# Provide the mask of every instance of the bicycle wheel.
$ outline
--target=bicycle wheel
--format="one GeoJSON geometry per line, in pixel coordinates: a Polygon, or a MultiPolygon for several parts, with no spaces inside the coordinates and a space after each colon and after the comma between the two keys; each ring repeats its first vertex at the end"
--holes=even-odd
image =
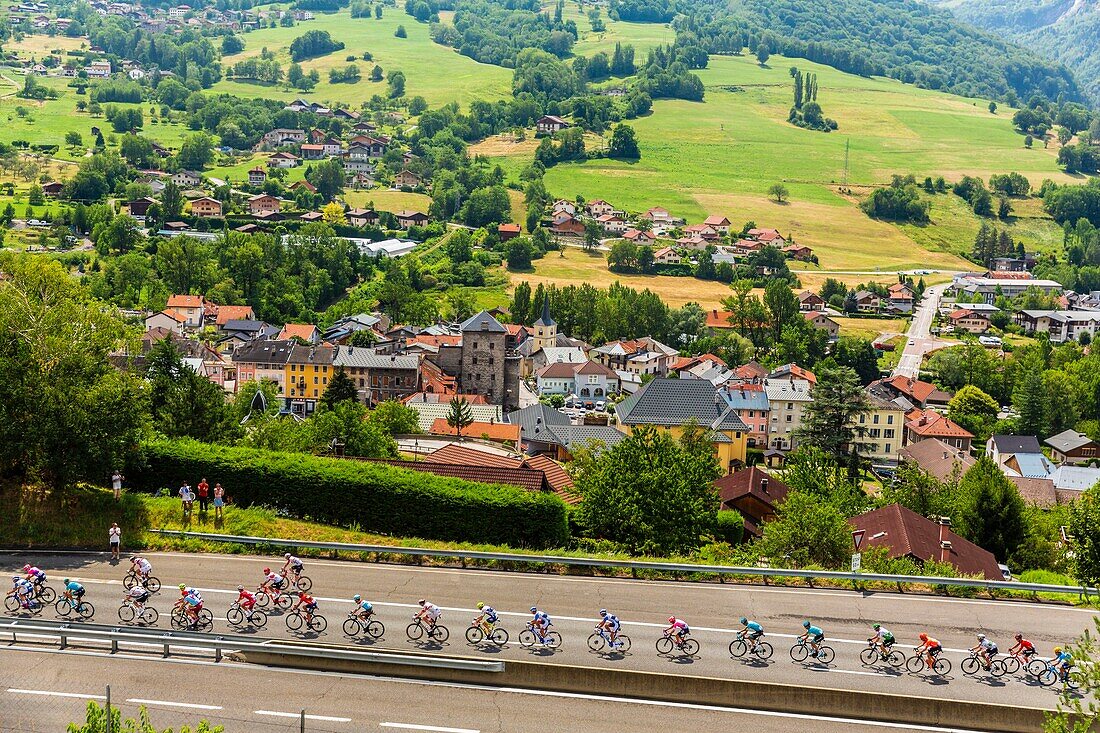
{"type": "Polygon", "coordinates": [[[286,594],[281,594],[274,599],[274,604],[277,609],[285,611],[289,609],[293,604],[292,598],[286,594]]]}
{"type": "Polygon", "coordinates": [[[13,613],[17,612],[20,608],[20,604],[18,600],[13,596],[9,596],[5,598],[5,609],[9,612],[13,613]]]}
{"type": "Polygon", "coordinates": [[[961,669],[965,675],[974,675],[978,670],[980,665],[978,660],[974,657],[969,657],[961,662],[961,669]]]}
{"type": "Polygon", "coordinates": [[[285,621],[287,628],[293,631],[296,631],[302,628],[303,622],[303,616],[298,612],[287,615],[285,621]]]}
{"type": "Polygon", "coordinates": [[[732,657],[741,657],[748,651],[748,643],[741,639],[736,639],[730,643],[728,648],[729,652],[732,657]]]}
{"type": "Polygon", "coordinates": [[[466,629],[465,636],[468,643],[472,645],[478,645],[485,637],[483,630],[478,626],[471,626],[466,629]]]}
{"type": "Polygon", "coordinates": [[[172,628],[181,629],[187,625],[188,621],[183,611],[174,608],[171,617],[171,624],[172,628]]]}
{"type": "Polygon", "coordinates": [[[1010,656],[1003,660],[1003,665],[1007,674],[1016,674],[1020,669],[1021,665],[1019,659],[1015,656],[1010,656]]]}
{"type": "Polygon", "coordinates": [[[866,666],[870,666],[876,663],[880,657],[879,653],[873,648],[867,647],[860,652],[860,662],[866,666]]]}
{"type": "Polygon", "coordinates": [[[129,623],[134,620],[136,613],[134,608],[129,605],[121,605],[118,610],[118,615],[121,622],[125,623],[129,623]]]}
{"type": "Polygon", "coordinates": [[[489,637],[492,642],[498,646],[503,646],[507,644],[509,639],[509,635],[506,629],[497,627],[499,628],[494,628],[489,637]]]}
{"type": "Polygon", "coordinates": [[[936,673],[941,676],[945,676],[949,674],[952,668],[950,660],[943,658],[938,658],[935,662],[933,668],[936,673]]]}
{"type": "Polygon", "coordinates": [[[686,639],[682,646],[682,651],[688,656],[694,656],[698,653],[700,646],[696,640],[692,639],[686,639]]]}
{"type": "Polygon", "coordinates": [[[624,654],[629,651],[632,642],[629,636],[625,634],[620,634],[616,639],[617,647],[613,650],[621,654],[624,654]]]}
{"type": "Polygon", "coordinates": [[[72,609],[70,604],[64,597],[56,602],[55,607],[55,611],[58,615],[67,617],[72,609]]]}
{"type": "Polygon", "coordinates": [[[1048,666],[1037,676],[1039,684],[1046,687],[1053,685],[1058,680],[1058,674],[1048,666]]]}
{"type": "Polygon", "coordinates": [[[40,587],[38,594],[38,598],[43,605],[46,605],[52,603],[56,600],[56,593],[52,587],[45,585],[40,587]]]}
{"type": "Polygon", "coordinates": [[[147,579],[145,585],[146,589],[151,593],[157,593],[161,588],[161,582],[157,577],[150,575],[147,579]]]}
{"type": "Polygon", "coordinates": [[[131,570],[124,578],[123,583],[124,589],[130,590],[136,582],[136,576],[131,570]]]}
{"type": "Polygon", "coordinates": [[[809,656],[809,650],[807,646],[803,644],[797,644],[790,649],[790,655],[792,659],[797,662],[802,662],[809,656]]]}
{"type": "Polygon", "coordinates": [[[771,657],[774,651],[774,650],[771,644],[765,641],[758,641],[755,650],[755,652],[759,659],[765,660],[771,657]]]}
{"type": "Polygon", "coordinates": [[[414,623],[409,624],[406,630],[407,635],[410,640],[417,641],[423,637],[424,633],[424,627],[419,623],[414,622],[414,623]]]}
{"type": "Polygon", "coordinates": [[[994,659],[991,664],[990,669],[991,674],[995,677],[999,677],[1004,676],[1007,672],[1006,665],[1002,660],[994,659]]]}
{"type": "Polygon", "coordinates": [[[449,629],[445,626],[438,624],[432,627],[429,633],[432,639],[438,643],[446,642],[449,637],[449,629]]]}
{"type": "Polygon", "coordinates": [[[1049,666],[1041,659],[1032,659],[1027,665],[1026,669],[1027,673],[1034,677],[1038,678],[1049,666]]]}
{"type": "Polygon", "coordinates": [[[536,637],[534,632],[529,629],[525,629],[519,633],[519,643],[525,648],[530,648],[536,643],[536,637]]]}
{"type": "Polygon", "coordinates": [[[830,646],[822,646],[820,648],[817,660],[822,663],[828,665],[835,659],[835,652],[830,646]]]}
{"type": "Polygon", "coordinates": [[[262,610],[253,610],[250,614],[248,618],[249,623],[255,628],[259,629],[264,627],[267,622],[267,616],[262,610]]]}
{"type": "Polygon", "coordinates": [[[562,638],[559,632],[551,631],[545,635],[544,640],[547,647],[555,650],[561,647],[562,643],[562,638]]]}
{"type": "Polygon", "coordinates": [[[229,608],[226,614],[227,623],[235,627],[240,626],[244,620],[244,613],[239,607],[235,606],[229,608]]]}
{"type": "Polygon", "coordinates": [[[672,651],[673,645],[673,641],[667,636],[663,636],[657,640],[655,646],[659,655],[667,655],[672,651]]]}
{"type": "Polygon", "coordinates": [[[302,591],[307,592],[311,590],[312,586],[312,580],[308,576],[302,575],[298,579],[296,584],[298,589],[302,591]]]}
{"type": "Polygon", "coordinates": [[[257,593],[257,600],[256,605],[262,608],[266,608],[270,602],[271,598],[269,594],[265,592],[257,593]]]}
{"type": "Polygon", "coordinates": [[[908,658],[905,663],[906,669],[911,673],[919,673],[925,668],[926,664],[924,660],[921,656],[915,655],[908,658]]]}
{"type": "Polygon", "coordinates": [[[885,660],[893,667],[900,668],[905,662],[905,657],[903,653],[897,650],[891,649],[885,660]]]}
{"type": "Polygon", "coordinates": [[[1075,691],[1081,688],[1084,682],[1084,673],[1079,671],[1075,671],[1070,673],[1066,680],[1066,684],[1067,688],[1075,691]]]}
{"type": "Polygon", "coordinates": [[[94,615],[94,606],[89,602],[85,601],[81,601],[77,607],[77,611],[81,618],[86,620],[91,619],[94,615]]]}
{"type": "Polygon", "coordinates": [[[343,623],[342,628],[345,636],[354,637],[358,636],[362,628],[360,621],[356,618],[348,617],[343,623]]]}
{"type": "Polygon", "coordinates": [[[310,629],[316,633],[323,633],[327,628],[327,619],[322,615],[315,614],[311,620],[309,625],[310,629]]]}
{"type": "Polygon", "coordinates": [[[153,606],[146,606],[141,617],[141,622],[147,625],[155,625],[159,618],[159,613],[153,606]]]}
{"type": "Polygon", "coordinates": [[[587,640],[587,645],[590,650],[598,653],[605,647],[606,642],[603,636],[597,633],[592,633],[587,640]]]}

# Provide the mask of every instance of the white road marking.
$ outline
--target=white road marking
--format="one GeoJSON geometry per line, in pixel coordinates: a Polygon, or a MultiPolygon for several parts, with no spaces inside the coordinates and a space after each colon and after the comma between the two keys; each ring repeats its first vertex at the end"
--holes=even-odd
{"type": "Polygon", "coordinates": [[[105,696],[92,694],[69,693],[50,691],[24,689],[14,688],[7,688],[7,692],[18,694],[71,698],[75,698],[87,700],[106,700],[105,696]]]}
{"type": "Polygon", "coordinates": [[[471,729],[448,727],[389,722],[382,722],[379,727],[421,731],[431,731],[441,733],[480,733],[479,729],[471,729]]]}
{"type": "Polygon", "coordinates": [[[834,668],[808,667],[808,670],[814,672],[837,673],[882,677],[887,676],[880,673],[874,672],[850,670],[845,670],[834,668]]]}
{"type": "MultiPolygon", "coordinates": [[[[301,719],[301,713],[294,713],[275,711],[257,710],[253,713],[257,715],[301,719]]],[[[329,722],[351,722],[350,718],[306,714],[304,719],[311,720],[329,722]]]]}
{"type": "Polygon", "coordinates": [[[223,706],[186,703],[136,698],[128,698],[126,702],[145,705],[175,707],[204,710],[223,710],[223,706]]]}

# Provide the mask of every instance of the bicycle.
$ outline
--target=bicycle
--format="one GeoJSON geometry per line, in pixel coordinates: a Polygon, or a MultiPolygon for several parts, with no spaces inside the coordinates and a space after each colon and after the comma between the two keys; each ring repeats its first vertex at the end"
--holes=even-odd
{"type": "Polygon", "coordinates": [[[445,642],[449,637],[449,629],[438,622],[431,625],[424,623],[423,619],[414,616],[413,622],[408,625],[406,629],[406,633],[409,639],[413,641],[418,641],[426,635],[430,639],[441,644],[445,642]]]}
{"type": "Polygon", "coordinates": [[[1065,669],[1055,670],[1053,660],[1044,663],[1044,668],[1037,677],[1039,684],[1045,687],[1051,686],[1058,681],[1062,681],[1066,688],[1072,690],[1077,690],[1082,686],[1083,678],[1083,673],[1076,671],[1069,671],[1065,669]]]}
{"type": "Polygon", "coordinates": [[[519,639],[520,645],[525,648],[532,648],[537,642],[545,647],[554,650],[560,648],[562,641],[561,635],[555,631],[548,631],[544,634],[536,631],[533,625],[528,623],[525,629],[520,632],[519,639]]]}
{"type": "Polygon", "coordinates": [[[1015,674],[1023,668],[1026,672],[1030,666],[1035,662],[1041,662],[1041,660],[1037,660],[1034,653],[1030,655],[1025,654],[1021,651],[1008,654],[1002,661],[1007,674],[1015,674]]]}
{"type": "Polygon", "coordinates": [[[758,659],[763,660],[769,659],[774,654],[774,649],[770,643],[762,640],[756,640],[754,645],[743,635],[739,634],[737,638],[730,643],[729,650],[731,656],[739,658],[747,654],[755,655],[758,659]]]}
{"type": "Polygon", "coordinates": [[[498,626],[494,623],[488,623],[489,633],[487,634],[480,623],[475,621],[465,630],[465,637],[468,643],[476,646],[486,639],[500,647],[508,643],[509,639],[509,634],[506,629],[498,626]]]}
{"type": "Polygon", "coordinates": [[[227,611],[226,616],[227,622],[231,625],[239,628],[246,622],[253,627],[259,629],[264,627],[267,622],[267,615],[261,610],[254,608],[247,612],[241,606],[239,602],[234,602],[227,611]]]}
{"type": "MultiPolygon", "coordinates": [[[[161,588],[161,582],[156,576],[150,575],[145,578],[143,585],[150,593],[157,593],[161,588]]],[[[126,590],[130,590],[140,580],[135,571],[131,569],[125,577],[123,581],[123,585],[126,590]]]]}
{"type": "Polygon", "coordinates": [[[54,589],[44,583],[34,583],[34,596],[39,602],[43,606],[51,604],[55,602],[57,595],[54,589]]]}
{"type": "Polygon", "coordinates": [[[94,608],[90,602],[81,600],[76,602],[69,595],[63,595],[55,604],[55,610],[58,615],[68,617],[70,613],[76,613],[79,618],[86,620],[91,619],[94,614],[94,608]]]}
{"type": "Polygon", "coordinates": [[[287,628],[292,631],[297,631],[305,627],[309,630],[315,633],[323,633],[327,627],[327,619],[322,615],[315,613],[308,617],[305,611],[301,609],[296,609],[286,616],[285,620],[287,628]]]}
{"type": "Polygon", "coordinates": [[[309,592],[312,588],[312,579],[305,575],[290,576],[288,575],[286,580],[293,582],[295,588],[300,591],[305,592],[309,592]]]}
{"type": "Polygon", "coordinates": [[[631,644],[631,640],[629,636],[622,633],[618,634],[613,645],[609,632],[598,625],[594,631],[587,639],[587,644],[590,651],[597,653],[602,653],[606,648],[609,653],[620,653],[624,654],[629,651],[631,644]]]}
{"type": "Polygon", "coordinates": [[[280,589],[273,595],[267,590],[263,588],[259,588],[256,593],[257,605],[261,608],[267,608],[270,603],[276,610],[287,611],[293,604],[293,600],[290,595],[280,589]]]}
{"type": "Polygon", "coordinates": [[[880,646],[877,642],[869,641],[868,647],[860,652],[860,662],[866,666],[872,666],[881,660],[885,661],[891,666],[897,668],[902,666],[905,661],[905,656],[901,651],[887,646],[887,653],[884,655],[880,646]]]}
{"type": "MultiPolygon", "coordinates": [[[[925,653],[915,654],[907,659],[906,664],[906,669],[911,673],[916,674],[928,668],[925,658],[925,653]]],[[[952,666],[950,660],[940,657],[940,652],[938,651],[933,654],[934,661],[931,669],[940,676],[945,676],[950,673],[952,666]]]]}
{"type": "Polygon", "coordinates": [[[995,677],[1002,677],[1007,671],[1005,665],[1000,659],[993,658],[987,667],[985,660],[981,658],[976,651],[970,650],[970,656],[963,660],[960,666],[964,674],[971,676],[979,672],[979,670],[984,669],[989,672],[995,677]]]}
{"type": "Polygon", "coordinates": [[[343,631],[346,636],[355,637],[363,633],[375,639],[379,639],[385,634],[385,628],[382,622],[375,620],[372,616],[365,620],[355,612],[349,612],[348,618],[343,622],[343,631]]]}
{"type": "Polygon", "coordinates": [[[177,604],[173,609],[171,615],[171,624],[173,628],[180,630],[192,630],[202,632],[213,630],[213,617],[212,612],[205,608],[199,610],[194,620],[191,618],[181,606],[177,604]]]}
{"type": "Polygon", "coordinates": [[[145,605],[139,614],[134,603],[127,599],[123,603],[118,610],[118,615],[121,622],[126,623],[136,622],[145,625],[155,625],[160,615],[155,608],[150,605],[145,605]]]}
{"type": "Polygon", "coordinates": [[[684,656],[694,657],[699,650],[700,646],[698,642],[689,636],[689,632],[686,632],[678,638],[673,638],[672,634],[666,632],[662,637],[657,640],[655,645],[658,654],[663,656],[671,654],[674,647],[682,652],[684,656]]]}
{"type": "Polygon", "coordinates": [[[32,614],[39,614],[45,606],[32,595],[29,599],[29,603],[25,607],[19,597],[15,596],[7,596],[5,599],[5,609],[11,613],[17,613],[21,611],[28,611],[32,614]]]}
{"type": "MultiPolygon", "coordinates": [[[[805,639],[799,639],[797,643],[791,649],[789,653],[792,659],[797,662],[802,662],[811,656],[811,651],[810,642],[805,639]]],[[[818,662],[828,665],[835,659],[835,653],[833,649],[826,645],[820,645],[816,655],[813,659],[818,662]]]]}

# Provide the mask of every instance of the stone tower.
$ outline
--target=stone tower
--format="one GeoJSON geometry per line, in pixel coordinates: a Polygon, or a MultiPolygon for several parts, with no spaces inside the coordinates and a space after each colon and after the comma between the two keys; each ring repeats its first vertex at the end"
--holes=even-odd
{"type": "Polygon", "coordinates": [[[533,325],[534,331],[535,349],[556,346],[557,325],[550,315],[549,302],[548,294],[544,299],[541,317],[533,325]]]}

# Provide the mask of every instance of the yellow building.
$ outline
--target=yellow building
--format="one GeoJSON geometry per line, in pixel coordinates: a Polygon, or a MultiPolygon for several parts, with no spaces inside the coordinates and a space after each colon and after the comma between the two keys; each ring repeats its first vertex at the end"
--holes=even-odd
{"type": "Polygon", "coordinates": [[[328,385],[333,373],[334,347],[327,345],[315,346],[295,344],[285,365],[284,397],[287,410],[294,414],[305,416],[314,412],[320,399],[328,385]]]}
{"type": "Polygon", "coordinates": [[[896,463],[899,459],[898,453],[903,446],[905,413],[902,407],[892,401],[869,390],[866,393],[870,410],[857,418],[857,425],[864,433],[859,439],[867,444],[868,450],[864,453],[874,462],[883,462],[896,463]]]}
{"type": "Polygon", "coordinates": [[[729,472],[744,465],[747,453],[747,440],[749,429],[716,388],[708,380],[692,379],[659,378],[651,381],[631,396],[616,406],[616,415],[623,429],[629,432],[640,426],[650,425],[668,432],[678,439],[683,433],[686,425],[695,424],[707,430],[715,449],[717,457],[724,471],[729,472]]]}

